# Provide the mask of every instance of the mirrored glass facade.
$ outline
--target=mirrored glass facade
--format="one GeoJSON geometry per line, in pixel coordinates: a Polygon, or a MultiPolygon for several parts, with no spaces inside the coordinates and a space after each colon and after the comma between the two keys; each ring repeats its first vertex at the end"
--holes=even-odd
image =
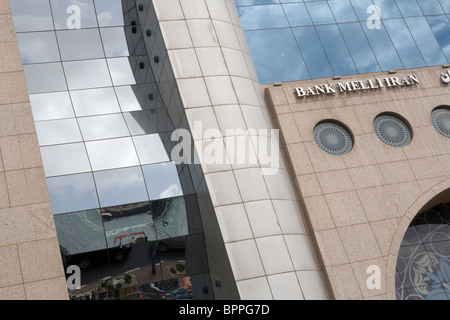
{"type": "Polygon", "coordinates": [[[160,96],[148,55],[134,1],[109,0],[11,0],[10,4],[24,68],[62,256],[65,267],[74,263],[82,268],[81,289],[69,290],[72,299],[190,299],[196,296],[193,285],[200,289],[203,300],[208,298],[203,291],[209,284],[208,270],[198,207],[193,189],[185,187],[192,184],[189,174],[170,160],[170,134],[174,127],[160,96]]]}
{"type": "Polygon", "coordinates": [[[244,30],[246,34],[253,60],[261,83],[281,82],[384,71],[442,65],[450,63],[450,0],[268,0],[235,0],[244,30]]]}

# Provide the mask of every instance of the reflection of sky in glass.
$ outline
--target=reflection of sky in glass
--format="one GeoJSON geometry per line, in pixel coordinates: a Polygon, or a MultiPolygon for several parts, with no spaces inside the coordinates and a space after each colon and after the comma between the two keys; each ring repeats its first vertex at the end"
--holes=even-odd
{"type": "Polygon", "coordinates": [[[142,169],[139,167],[133,167],[129,168],[94,172],[94,177],[98,192],[101,207],[105,207],[124,204],[137,202],[148,201],[148,196],[142,173],[142,169]]]}
{"type": "Polygon", "coordinates": [[[83,141],[76,121],[73,117],[72,119],[65,119],[44,121],[40,121],[35,123],[37,133],[40,146],[55,144],[68,143],[83,141]]]}
{"type": "Polygon", "coordinates": [[[103,48],[101,44],[100,35],[98,29],[82,29],[80,30],[71,30],[59,31],[57,32],[58,42],[61,54],[61,57],[63,61],[88,59],[103,58],[104,56],[103,48]]]}
{"type": "Polygon", "coordinates": [[[56,214],[91,209],[98,208],[98,202],[92,173],[86,173],[82,174],[72,175],[51,178],[47,178],[47,184],[49,192],[53,213],[56,214]]]}
{"type": "Polygon", "coordinates": [[[106,55],[106,57],[118,57],[129,56],[128,47],[123,27],[119,27],[115,28],[101,28],[100,30],[103,44],[106,55]]]}
{"type": "Polygon", "coordinates": [[[142,135],[133,137],[133,139],[141,164],[149,164],[161,162],[169,161],[166,151],[159,135],[157,134],[151,134],[149,135],[142,135]]]}
{"type": "Polygon", "coordinates": [[[283,5],[283,8],[289,21],[290,26],[294,27],[295,26],[301,26],[312,25],[312,22],[304,3],[293,3],[291,4],[287,4],[283,5]]]}
{"type": "Polygon", "coordinates": [[[350,0],[332,0],[334,1],[329,1],[329,6],[331,7],[333,14],[335,18],[338,23],[358,21],[358,20],[352,6],[351,5],[349,1],[350,0]]]}
{"type": "Polygon", "coordinates": [[[314,23],[315,24],[321,24],[334,23],[335,21],[332,13],[331,12],[327,2],[323,1],[324,2],[312,2],[306,3],[309,12],[314,23]]]}
{"type": "Polygon", "coordinates": [[[30,94],[37,93],[51,92],[62,91],[67,90],[67,88],[61,63],[48,63],[44,64],[26,65],[23,66],[27,84],[28,90],[30,94]],[[43,74],[46,77],[42,77],[43,74]]]}
{"type": "Polygon", "coordinates": [[[48,0],[21,0],[19,1],[10,1],[10,6],[12,14],[16,32],[34,31],[51,30],[53,29],[53,22],[49,2],[48,0]]]}
{"type": "Polygon", "coordinates": [[[23,64],[36,63],[49,62],[53,62],[60,61],[60,57],[56,40],[55,32],[40,32],[38,33],[23,33],[17,34],[17,38],[19,45],[20,49],[21,57],[23,64]]]}
{"type": "Polygon", "coordinates": [[[121,137],[130,135],[122,114],[112,114],[110,115],[106,115],[90,117],[86,117],[78,118],[78,123],[80,127],[82,135],[85,141],[112,138],[121,137]]]}
{"type": "Polygon", "coordinates": [[[124,24],[122,5],[122,0],[95,0],[95,7],[96,9],[98,22],[100,27],[123,26],[124,24]]]}
{"type": "Polygon", "coordinates": [[[58,119],[65,118],[70,118],[74,117],[74,113],[72,107],[71,101],[68,92],[55,92],[57,93],[34,94],[30,95],[30,101],[32,109],[33,115],[35,121],[46,120],[58,119]]]}
{"type": "Polygon", "coordinates": [[[238,10],[239,14],[242,24],[246,30],[262,29],[273,28],[288,27],[289,25],[281,5],[265,5],[263,6],[239,7],[238,10]]]}
{"type": "Polygon", "coordinates": [[[65,72],[69,89],[72,90],[93,88],[102,87],[107,87],[112,85],[111,80],[106,62],[106,60],[102,59],[98,59],[96,60],[88,60],[67,62],[63,62],[65,72]]]}
{"type": "Polygon", "coordinates": [[[68,8],[72,5],[77,5],[80,9],[80,26],[82,29],[87,28],[92,28],[97,27],[97,21],[95,15],[95,11],[93,3],[93,0],[51,0],[51,7],[56,30],[67,29],[67,21],[73,14],[73,12],[67,13],[68,8]]]}
{"type": "Polygon", "coordinates": [[[105,114],[111,113],[120,112],[120,109],[113,88],[105,88],[85,90],[73,91],[70,92],[75,112],[78,117],[85,116],[105,114]]]}
{"type": "Polygon", "coordinates": [[[105,140],[86,142],[86,146],[91,163],[94,171],[101,170],[133,166],[135,165],[139,165],[139,161],[134,147],[131,138],[119,138],[117,139],[105,140]]]}
{"type": "Polygon", "coordinates": [[[438,16],[430,16],[426,17],[427,20],[433,32],[449,62],[450,60],[450,25],[445,15],[438,16]]]}
{"type": "Polygon", "coordinates": [[[423,14],[419,6],[416,1],[406,0],[396,0],[396,2],[403,16],[404,17],[419,16],[423,15],[423,14]]]}
{"type": "Polygon", "coordinates": [[[91,167],[87,156],[85,147],[83,143],[77,143],[73,144],[68,144],[44,147],[41,147],[41,155],[46,176],[49,177],[58,175],[71,174],[91,171],[91,167]]]}
{"type": "Polygon", "coordinates": [[[143,170],[150,197],[150,200],[160,199],[178,196],[182,195],[182,190],[177,172],[176,165],[172,162],[167,162],[165,163],[142,166],[143,170]]]}

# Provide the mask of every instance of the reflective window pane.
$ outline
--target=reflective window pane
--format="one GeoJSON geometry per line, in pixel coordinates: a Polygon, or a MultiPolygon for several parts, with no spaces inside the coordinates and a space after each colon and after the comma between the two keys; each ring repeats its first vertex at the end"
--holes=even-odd
{"type": "Polygon", "coordinates": [[[122,0],[94,0],[96,9],[98,22],[100,27],[120,26],[124,26],[124,13],[122,9],[122,0]]]}
{"type": "Polygon", "coordinates": [[[133,111],[142,110],[142,108],[137,98],[137,86],[121,86],[119,87],[115,87],[116,94],[122,111],[133,111]]]}
{"type": "Polygon", "coordinates": [[[289,25],[281,5],[266,5],[262,6],[238,7],[239,16],[244,30],[251,30],[262,29],[275,28],[288,27],[289,25]]]}
{"type": "Polygon", "coordinates": [[[445,13],[450,13],[450,1],[448,0],[440,0],[441,5],[445,13]]]}
{"type": "Polygon", "coordinates": [[[118,57],[129,56],[129,51],[127,41],[123,27],[118,27],[116,28],[101,28],[100,30],[106,57],[118,57]]]}
{"type": "Polygon", "coordinates": [[[444,56],[439,45],[426,20],[424,17],[419,17],[415,18],[409,18],[405,19],[405,20],[422,55],[427,65],[430,66],[442,64],[446,64],[447,60],[444,56]]]}
{"type": "Polygon", "coordinates": [[[448,19],[444,14],[439,16],[430,16],[426,17],[427,20],[437,40],[448,60],[450,63],[450,25],[448,19]]]}
{"type": "Polygon", "coordinates": [[[67,90],[65,79],[61,63],[48,63],[44,64],[26,65],[23,66],[27,84],[28,90],[30,94],[37,93],[51,92],[62,91],[67,90]]]}
{"type": "Polygon", "coordinates": [[[139,165],[139,161],[133,144],[131,138],[122,138],[118,139],[107,140],[86,142],[86,146],[91,163],[94,171],[101,170],[139,165]]]}
{"type": "Polygon", "coordinates": [[[161,162],[169,161],[166,151],[159,135],[157,134],[153,134],[149,135],[145,135],[137,136],[133,137],[133,139],[141,164],[149,164],[161,162]]]}
{"type": "Polygon", "coordinates": [[[85,116],[105,114],[111,113],[120,112],[120,109],[113,88],[103,88],[97,89],[75,91],[71,91],[70,94],[72,99],[75,112],[78,117],[85,116]]]}
{"type": "Polygon", "coordinates": [[[124,168],[122,169],[94,172],[94,176],[97,188],[101,206],[104,207],[146,201],[148,201],[148,196],[142,174],[142,171],[140,167],[134,167],[130,168],[124,168]]]}
{"type": "Polygon", "coordinates": [[[333,68],[334,72],[338,75],[344,75],[353,74],[357,73],[357,70],[345,44],[337,25],[321,25],[316,27],[320,38],[323,44],[325,50],[333,68]]]}
{"type": "Polygon", "coordinates": [[[396,2],[403,16],[403,17],[422,16],[423,14],[421,9],[416,1],[406,0],[396,0],[396,2]]]}
{"type": "Polygon", "coordinates": [[[66,214],[58,215],[54,217],[56,228],[58,231],[58,240],[64,254],[68,255],[72,255],[80,253],[106,249],[106,245],[104,232],[101,217],[99,210],[90,210],[66,214]]]}
{"type": "Polygon", "coordinates": [[[40,146],[55,144],[68,143],[82,141],[82,139],[78,125],[75,119],[62,119],[60,120],[52,120],[36,122],[36,130],[40,146]]]}
{"type": "Polygon", "coordinates": [[[15,29],[16,32],[39,31],[49,30],[53,30],[53,22],[51,13],[50,9],[50,5],[48,0],[10,0],[10,6],[12,15],[15,29]]]}
{"type": "Polygon", "coordinates": [[[168,239],[167,240],[166,245],[167,249],[184,249],[184,243],[180,241],[179,245],[175,245],[177,240],[185,240],[183,239],[176,239],[175,237],[183,236],[188,234],[187,218],[186,213],[186,205],[183,197],[176,197],[176,198],[154,201],[152,201],[152,207],[155,220],[155,226],[158,240],[168,239]],[[172,245],[170,240],[168,240],[170,237],[172,240],[172,245]]]}
{"type": "Polygon", "coordinates": [[[304,58],[310,74],[312,78],[319,78],[333,76],[334,74],[327,57],[323,49],[320,41],[314,27],[303,27],[301,28],[294,28],[293,31],[304,58]]]}
{"type": "Polygon", "coordinates": [[[99,207],[97,196],[92,173],[84,173],[86,174],[81,174],[47,178],[47,182],[53,213],[55,214],[71,212],[97,208],[99,207]]]}
{"type": "Polygon", "coordinates": [[[72,30],[58,31],[57,34],[62,60],[66,61],[73,60],[92,59],[105,57],[98,29],[86,29],[84,30],[72,30]]]}
{"type": "Polygon", "coordinates": [[[172,162],[164,163],[144,166],[142,167],[150,198],[150,200],[154,200],[173,197],[180,196],[183,194],[177,171],[176,165],[172,162]]]}
{"type": "MultiPolygon", "coordinates": [[[[374,4],[379,7],[380,11],[379,13],[382,19],[400,18],[402,17],[400,12],[396,4],[393,0],[373,0],[374,4]]],[[[412,2],[414,1],[409,1],[412,2]]]]}
{"type": "Polygon", "coordinates": [[[373,6],[373,4],[372,0],[350,0],[353,7],[360,21],[365,23],[369,17],[369,16],[373,14],[373,12],[371,13],[367,13],[369,7],[373,6]]]}
{"type": "Polygon", "coordinates": [[[74,114],[71,101],[68,92],[56,92],[58,93],[34,94],[30,94],[30,101],[32,109],[33,115],[35,121],[46,120],[60,119],[65,118],[70,118],[74,117],[74,114]]]}
{"type": "Polygon", "coordinates": [[[306,3],[309,12],[314,23],[315,24],[323,24],[334,23],[335,21],[332,13],[331,12],[329,7],[327,1],[321,1],[319,2],[314,2],[306,3]]]}
{"type": "Polygon", "coordinates": [[[131,67],[129,58],[113,58],[107,60],[109,68],[113,83],[116,86],[129,85],[136,84],[135,76],[131,67]]]}
{"type": "Polygon", "coordinates": [[[329,5],[337,22],[339,23],[348,22],[358,21],[358,20],[352,6],[351,5],[349,1],[350,0],[336,0],[332,1],[329,1],[329,5]]]}
{"type": "Polygon", "coordinates": [[[81,173],[91,171],[91,167],[87,155],[85,147],[83,143],[77,143],[75,144],[69,144],[45,147],[41,147],[41,154],[46,177],[68,174],[81,173]]]}
{"type": "Polygon", "coordinates": [[[364,31],[375,54],[380,66],[382,70],[390,70],[403,69],[402,63],[392,43],[390,38],[385,29],[383,24],[380,25],[380,29],[369,29],[365,23],[360,23],[364,31]]]}
{"type": "Polygon", "coordinates": [[[346,42],[359,73],[368,73],[377,72],[381,71],[377,61],[367,40],[361,26],[358,22],[353,23],[343,24],[339,25],[341,31],[346,42]]]}
{"type": "Polygon", "coordinates": [[[92,140],[121,137],[130,135],[124,120],[123,116],[120,114],[112,114],[110,115],[105,115],[101,116],[89,117],[78,118],[78,122],[81,130],[81,132],[85,141],[92,140]]]}
{"type": "Polygon", "coordinates": [[[387,20],[384,22],[387,30],[390,36],[401,59],[405,68],[424,67],[426,65],[418,49],[415,44],[413,39],[403,19],[393,19],[391,20],[387,20]]]}
{"type": "Polygon", "coordinates": [[[34,63],[51,62],[60,61],[60,57],[56,40],[55,32],[34,32],[32,33],[18,33],[17,36],[22,62],[24,64],[34,63]]]}
{"type": "Polygon", "coordinates": [[[425,15],[442,14],[444,13],[440,4],[438,0],[417,0],[422,10],[425,15]]]}
{"type": "Polygon", "coordinates": [[[67,79],[68,86],[70,90],[84,89],[102,87],[107,87],[112,85],[107,65],[105,60],[101,59],[97,60],[90,60],[80,61],[64,62],[63,64],[67,79]]]}
{"type": "Polygon", "coordinates": [[[282,82],[297,80],[309,79],[310,77],[302,58],[298,46],[290,29],[269,29],[258,31],[249,31],[246,33],[249,46],[255,64],[260,83],[269,83],[276,79],[282,82]]]}
{"type": "Polygon", "coordinates": [[[292,4],[287,4],[283,5],[283,8],[289,21],[290,26],[294,27],[295,26],[302,26],[311,25],[312,23],[311,19],[305,6],[305,4],[301,3],[294,3],[292,4]]]}
{"type": "Polygon", "coordinates": [[[278,3],[281,1],[277,0],[235,0],[237,6],[253,5],[270,4],[274,3],[278,3]]]}
{"type": "Polygon", "coordinates": [[[56,30],[69,29],[82,28],[80,29],[89,28],[93,28],[97,27],[97,21],[93,4],[93,0],[51,0],[51,7],[56,30]]]}
{"type": "Polygon", "coordinates": [[[126,121],[132,135],[138,135],[156,133],[161,132],[170,131],[174,129],[172,123],[168,117],[164,109],[157,109],[155,110],[149,110],[139,111],[124,113],[125,121],[126,121]]]}

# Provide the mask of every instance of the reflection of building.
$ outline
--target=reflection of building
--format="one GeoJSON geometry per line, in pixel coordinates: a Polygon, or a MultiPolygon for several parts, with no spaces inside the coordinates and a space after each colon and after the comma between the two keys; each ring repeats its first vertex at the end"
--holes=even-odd
{"type": "Polygon", "coordinates": [[[447,208],[449,183],[449,88],[441,74],[449,69],[449,0],[335,0],[331,1],[181,0],[9,0],[14,24],[7,4],[0,5],[2,25],[0,69],[0,147],[2,163],[0,201],[0,259],[8,255],[8,264],[0,264],[0,289],[0,298],[67,298],[60,251],[66,256],[102,251],[106,256],[82,272],[85,291],[101,287],[101,295],[119,297],[117,285],[132,277],[140,298],[253,299],[386,299],[405,298],[447,298],[448,292],[449,233],[447,208]],[[234,161],[227,138],[238,136],[246,141],[246,153],[259,161],[174,165],[172,148],[179,143],[170,139],[175,129],[190,130],[197,153],[208,153],[213,145],[234,161]],[[267,136],[270,129],[281,129],[279,163],[266,163],[257,140],[267,136]],[[132,246],[125,260],[113,251],[118,238],[132,246]],[[158,244],[183,243],[182,249],[158,250],[158,244]],[[217,140],[205,135],[209,129],[219,129],[225,138],[217,140]],[[78,7],[81,13],[80,29],[72,28],[78,7]],[[382,19],[367,13],[377,5],[382,19]]]}

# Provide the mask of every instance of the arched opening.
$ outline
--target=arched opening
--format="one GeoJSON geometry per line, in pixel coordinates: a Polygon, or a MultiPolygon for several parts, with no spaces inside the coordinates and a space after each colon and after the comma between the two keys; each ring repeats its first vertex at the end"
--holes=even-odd
{"type": "Polygon", "coordinates": [[[414,218],[407,229],[401,244],[397,259],[395,279],[397,300],[450,300],[450,199],[449,195],[450,191],[446,190],[427,203],[414,218]]]}

